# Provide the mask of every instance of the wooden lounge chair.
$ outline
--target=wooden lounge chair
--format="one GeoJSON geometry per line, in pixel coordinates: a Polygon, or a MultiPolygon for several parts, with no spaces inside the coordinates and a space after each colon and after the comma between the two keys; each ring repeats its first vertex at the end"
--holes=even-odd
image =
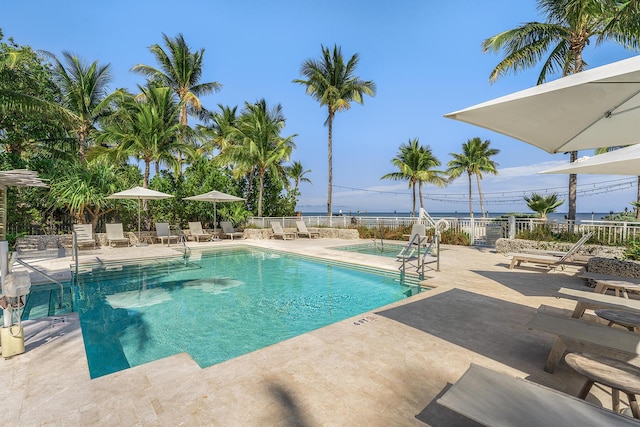
{"type": "Polygon", "coordinates": [[[91,246],[95,249],[96,244],[95,239],[92,232],[92,224],[74,224],[73,229],[76,235],[76,241],[78,248],[81,246],[91,246]]]}
{"type": "Polygon", "coordinates": [[[629,360],[637,358],[640,353],[640,334],[617,328],[612,328],[603,324],[549,312],[545,306],[540,307],[525,327],[531,329],[546,332],[557,336],[548,356],[544,370],[552,373],[566,351],[575,351],[614,356],[622,360],[629,360]]]}
{"type": "Polygon", "coordinates": [[[155,223],[156,231],[156,240],[158,240],[162,243],[167,240],[167,246],[170,246],[171,240],[175,240],[176,243],[178,243],[178,235],[171,235],[168,223],[155,223]]]}
{"type": "Polygon", "coordinates": [[[114,246],[120,243],[125,243],[130,247],[130,240],[124,236],[123,229],[123,225],[120,223],[116,223],[114,224],[106,224],[107,244],[110,246],[114,246]]]}
{"type": "Polygon", "coordinates": [[[281,238],[284,240],[289,239],[294,239],[298,236],[296,232],[285,232],[282,227],[280,223],[276,221],[272,221],[271,223],[271,227],[273,232],[273,237],[276,238],[276,237],[281,238]]]}
{"type": "Polygon", "coordinates": [[[637,420],[621,415],[564,393],[521,378],[517,378],[472,364],[463,376],[436,402],[478,423],[488,426],[520,426],[525,425],[565,427],[582,426],[638,426],[637,420]]]}
{"type": "Polygon", "coordinates": [[[188,222],[189,226],[190,236],[191,237],[198,242],[202,239],[207,240],[211,240],[212,235],[203,231],[201,222],[188,222]]]}
{"type": "Polygon", "coordinates": [[[227,221],[221,221],[220,224],[222,228],[222,233],[221,233],[224,238],[230,238],[232,241],[235,237],[242,238],[244,235],[244,233],[235,230],[231,222],[227,221]]]}
{"type": "Polygon", "coordinates": [[[522,262],[525,262],[537,264],[542,264],[546,266],[550,269],[559,267],[563,269],[565,264],[571,263],[573,258],[580,247],[595,233],[592,231],[585,234],[565,253],[560,256],[556,255],[524,253],[511,253],[507,255],[512,257],[509,269],[513,269],[516,266],[520,266],[522,262]]]}
{"type": "Polygon", "coordinates": [[[311,232],[307,230],[306,224],[302,221],[296,221],[297,233],[298,236],[308,236],[306,237],[311,238],[315,237],[319,238],[320,235],[319,232],[311,232]]]}

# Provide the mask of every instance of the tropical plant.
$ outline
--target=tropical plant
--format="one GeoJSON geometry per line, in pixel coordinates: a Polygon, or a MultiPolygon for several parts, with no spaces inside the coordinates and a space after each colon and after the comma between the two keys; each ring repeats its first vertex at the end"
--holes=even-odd
{"type": "Polygon", "coordinates": [[[531,196],[525,196],[523,197],[529,208],[533,211],[538,213],[542,219],[546,219],[548,213],[552,213],[556,211],[556,209],[564,203],[564,200],[559,200],[557,193],[550,194],[545,196],[534,192],[531,196]]]}
{"type": "MultiPolygon", "coordinates": [[[[600,0],[538,0],[538,8],[546,18],[546,22],[530,22],[488,38],[482,44],[483,52],[497,52],[504,51],[504,57],[490,74],[490,81],[494,81],[510,71],[516,73],[533,67],[545,57],[538,79],[537,84],[545,82],[549,76],[558,72],[565,76],[582,71],[586,65],[582,55],[584,50],[593,38],[597,45],[611,40],[627,48],[637,49],[640,32],[638,1],[600,0]]],[[[576,218],[577,178],[576,174],[569,174],[569,200],[568,219],[573,222],[576,218]]],[[[570,161],[575,161],[579,155],[574,150],[570,155],[570,161]]]]}
{"type": "Polygon", "coordinates": [[[286,167],[287,175],[288,173],[289,178],[293,180],[294,184],[294,189],[297,190],[301,182],[311,183],[311,180],[304,175],[309,174],[307,173],[313,172],[309,169],[305,170],[301,162],[299,161],[294,161],[290,166],[286,167]]]}
{"type": "Polygon", "coordinates": [[[128,158],[132,156],[144,162],[143,188],[149,188],[150,164],[155,161],[158,173],[158,164],[167,164],[175,170],[179,168],[179,163],[175,153],[182,153],[192,157],[194,153],[194,147],[181,141],[182,137],[189,129],[178,122],[179,106],[174,100],[169,89],[154,87],[146,88],[140,87],[143,96],[134,97],[130,96],[124,97],[119,109],[117,117],[107,122],[96,138],[101,145],[94,147],[90,153],[90,158],[101,156],[107,156],[115,161],[126,162],[128,158]]]}
{"type": "Polygon", "coordinates": [[[231,143],[223,150],[217,158],[218,163],[232,165],[237,177],[247,175],[255,171],[259,179],[258,190],[257,215],[262,216],[262,206],[265,174],[269,173],[274,180],[284,183],[288,188],[288,182],[285,168],[283,163],[289,160],[292,151],[295,146],[293,140],[297,134],[282,138],[280,134],[285,125],[285,120],[280,103],[275,108],[269,109],[265,100],[261,99],[254,104],[246,103],[244,110],[238,119],[235,126],[230,131],[231,135],[230,139],[231,143]]]}
{"type": "Polygon", "coordinates": [[[318,101],[321,106],[326,106],[328,114],[325,123],[328,128],[328,182],[327,215],[332,216],[333,158],[332,148],[333,142],[333,121],[336,113],[350,109],[352,101],[363,104],[364,100],[364,95],[375,96],[376,86],[373,81],[363,81],[354,74],[360,58],[356,52],[345,64],[340,47],[335,44],[332,51],[328,48],[321,46],[322,56],[321,60],[309,59],[302,64],[301,73],[306,79],[297,79],[292,82],[306,86],[306,93],[318,101]]]}
{"type": "Polygon", "coordinates": [[[409,187],[412,191],[412,208],[411,215],[414,216],[416,209],[416,185],[420,190],[420,207],[424,208],[421,189],[423,183],[430,183],[441,187],[447,184],[447,180],[442,176],[444,172],[432,169],[441,165],[439,160],[434,156],[429,146],[421,146],[417,137],[400,146],[397,156],[390,161],[399,171],[386,174],[380,178],[385,179],[408,181],[409,187]]]}
{"type": "Polygon", "coordinates": [[[482,141],[479,137],[475,137],[462,144],[462,153],[451,153],[453,159],[448,164],[447,174],[454,180],[466,172],[469,182],[469,206],[470,216],[473,217],[472,186],[471,180],[474,174],[476,177],[482,216],[485,216],[483,197],[480,184],[483,173],[489,173],[497,175],[497,163],[491,160],[491,157],[498,154],[500,150],[491,148],[489,140],[482,141]]]}
{"type": "Polygon", "coordinates": [[[188,113],[198,114],[204,110],[198,96],[208,95],[221,89],[221,84],[217,82],[200,83],[202,78],[204,49],[192,53],[182,34],[178,34],[174,39],[162,34],[167,51],[157,44],[151,45],[150,50],[159,64],[159,68],[141,64],[135,65],[131,70],[147,77],[153,85],[170,88],[179,98],[180,104],[179,123],[188,126],[188,113]]]}

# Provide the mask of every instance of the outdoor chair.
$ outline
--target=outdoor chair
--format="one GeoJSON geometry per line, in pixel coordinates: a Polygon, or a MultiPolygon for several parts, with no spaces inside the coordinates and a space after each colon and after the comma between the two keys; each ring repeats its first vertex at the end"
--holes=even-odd
{"type": "Polygon", "coordinates": [[[304,221],[296,221],[296,226],[298,231],[297,234],[299,237],[302,236],[308,236],[306,237],[311,238],[315,237],[319,238],[320,235],[319,232],[309,232],[304,221]]]}
{"type": "Polygon", "coordinates": [[[130,247],[130,240],[124,236],[123,229],[123,225],[120,223],[116,223],[114,224],[106,224],[107,244],[110,246],[114,246],[120,243],[125,243],[130,247]]]}
{"type": "Polygon", "coordinates": [[[96,244],[95,239],[92,232],[92,224],[74,224],[73,229],[76,235],[76,241],[78,248],[81,246],[87,246],[91,245],[95,249],[96,244]]]}
{"type": "Polygon", "coordinates": [[[510,253],[506,255],[512,257],[509,269],[512,269],[516,266],[520,266],[522,262],[526,262],[545,265],[550,269],[558,267],[563,268],[565,264],[573,263],[573,258],[576,254],[578,250],[595,232],[591,231],[582,236],[566,253],[556,253],[555,255],[523,253],[510,253]]]}
{"type": "Polygon", "coordinates": [[[224,238],[229,238],[232,240],[236,237],[242,238],[244,235],[244,233],[235,230],[231,222],[227,221],[221,221],[220,224],[222,228],[222,233],[221,233],[224,238]]]}
{"type": "Polygon", "coordinates": [[[276,221],[272,221],[271,223],[271,227],[273,232],[273,237],[276,238],[281,238],[284,240],[290,239],[294,239],[298,236],[296,232],[285,232],[282,227],[280,223],[276,221]]]}
{"type": "Polygon", "coordinates": [[[201,222],[197,221],[199,222],[188,222],[189,226],[190,236],[191,237],[198,242],[199,242],[201,238],[205,240],[211,240],[212,235],[204,232],[202,226],[201,222]]]}
{"type": "Polygon", "coordinates": [[[171,235],[169,225],[168,223],[155,223],[156,231],[156,240],[158,240],[162,243],[167,242],[167,246],[170,246],[171,240],[175,240],[176,243],[178,243],[178,235],[171,235]]]}

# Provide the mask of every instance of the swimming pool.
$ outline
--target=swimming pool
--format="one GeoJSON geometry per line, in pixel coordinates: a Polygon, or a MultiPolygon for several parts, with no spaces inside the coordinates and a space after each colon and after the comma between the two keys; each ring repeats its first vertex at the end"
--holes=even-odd
{"type": "Polygon", "coordinates": [[[286,254],[243,247],[203,253],[191,257],[187,263],[180,258],[171,260],[97,266],[80,274],[74,292],[74,306],[78,310],[91,377],[95,378],[182,352],[188,352],[201,367],[207,367],[399,300],[417,291],[417,287],[399,283],[397,274],[286,254]]]}
{"type": "Polygon", "coordinates": [[[371,255],[376,255],[394,258],[397,258],[401,251],[406,245],[390,243],[386,243],[382,245],[378,242],[374,243],[369,243],[338,247],[334,247],[333,249],[364,254],[371,255]]]}

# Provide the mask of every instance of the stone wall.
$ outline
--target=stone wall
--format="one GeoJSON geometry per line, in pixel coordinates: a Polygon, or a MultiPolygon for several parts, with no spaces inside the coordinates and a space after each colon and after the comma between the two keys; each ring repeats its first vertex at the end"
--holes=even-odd
{"type": "MultiPolygon", "coordinates": [[[[511,239],[501,238],[496,241],[495,248],[497,253],[514,253],[526,251],[528,249],[555,251],[560,251],[564,252],[569,250],[574,245],[571,243],[560,242],[538,241],[519,239],[511,239]]],[[[577,252],[578,255],[591,256],[607,258],[623,258],[624,247],[614,246],[591,245],[585,244],[577,252]]]]}
{"type": "MultiPolygon", "coordinates": [[[[355,240],[359,239],[359,235],[358,230],[354,229],[330,228],[318,228],[308,227],[309,232],[318,232],[320,238],[331,238],[349,240],[355,240]]],[[[249,228],[244,230],[244,237],[248,239],[255,239],[262,240],[271,238],[274,232],[270,229],[257,229],[249,228]]],[[[296,232],[297,230],[293,228],[284,228],[284,232],[296,232]]]]}
{"type": "Polygon", "coordinates": [[[588,260],[587,271],[602,274],[635,278],[640,278],[640,262],[635,261],[606,258],[595,257],[588,260]]]}

